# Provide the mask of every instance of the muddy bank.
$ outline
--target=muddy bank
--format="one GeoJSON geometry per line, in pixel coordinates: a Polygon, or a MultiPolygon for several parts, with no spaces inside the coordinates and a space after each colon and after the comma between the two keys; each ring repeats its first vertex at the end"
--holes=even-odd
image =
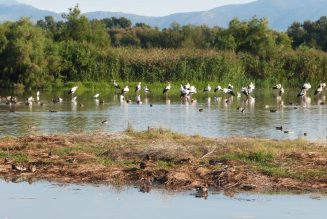
{"type": "Polygon", "coordinates": [[[184,190],[196,188],[205,193],[206,188],[213,190],[229,192],[252,191],[258,192],[277,191],[284,191],[305,192],[310,191],[327,192],[327,146],[322,143],[312,143],[300,140],[292,141],[282,141],[246,138],[209,139],[198,136],[186,136],[163,130],[152,130],[145,132],[127,132],[116,134],[95,133],[48,136],[28,136],[17,138],[0,138],[0,177],[10,180],[17,181],[22,180],[31,181],[39,179],[71,183],[106,183],[122,185],[128,184],[140,186],[140,190],[147,192],[154,186],[162,186],[170,190],[184,190]]]}

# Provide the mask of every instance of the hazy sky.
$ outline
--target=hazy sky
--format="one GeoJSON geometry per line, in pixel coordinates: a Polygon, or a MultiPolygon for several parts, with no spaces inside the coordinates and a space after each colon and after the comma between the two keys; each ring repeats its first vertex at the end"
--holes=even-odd
{"type": "Polygon", "coordinates": [[[246,3],[254,0],[16,0],[19,2],[32,5],[36,7],[41,9],[45,9],[58,12],[66,12],[69,7],[72,7],[78,3],[80,8],[83,12],[96,11],[100,10],[105,11],[120,12],[124,12],[137,14],[141,15],[158,16],[166,15],[177,12],[181,12],[196,11],[206,10],[223,5],[229,4],[242,3],[246,3]]]}

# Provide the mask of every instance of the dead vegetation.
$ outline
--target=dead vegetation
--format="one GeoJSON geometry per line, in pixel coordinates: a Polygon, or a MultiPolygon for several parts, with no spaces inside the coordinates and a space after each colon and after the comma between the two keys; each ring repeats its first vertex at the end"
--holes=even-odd
{"type": "Polygon", "coordinates": [[[302,140],[286,141],[246,138],[209,139],[198,136],[187,136],[178,134],[165,130],[151,130],[144,132],[134,132],[130,130],[126,132],[117,134],[109,134],[101,133],[47,136],[28,136],[17,138],[0,138],[0,176],[6,179],[15,180],[30,180],[39,179],[54,180],[62,182],[89,183],[130,184],[139,186],[141,191],[149,191],[152,186],[163,186],[171,190],[182,190],[196,188],[203,192],[207,188],[229,192],[248,191],[312,191],[327,192],[327,148],[324,144],[307,142],[302,140]]]}

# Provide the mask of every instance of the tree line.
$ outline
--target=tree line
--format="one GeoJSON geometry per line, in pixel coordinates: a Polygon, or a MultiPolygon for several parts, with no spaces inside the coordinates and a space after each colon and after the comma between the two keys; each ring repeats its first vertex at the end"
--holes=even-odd
{"type": "Polygon", "coordinates": [[[181,81],[185,80],[212,81],[237,81],[241,83],[247,80],[256,80],[267,84],[281,82],[292,86],[307,80],[317,82],[327,79],[327,56],[325,52],[327,48],[327,17],[322,17],[316,22],[307,21],[302,24],[295,21],[286,32],[279,32],[269,28],[267,20],[254,17],[248,21],[241,21],[236,18],[231,20],[227,28],[188,25],[182,26],[176,23],[171,24],[169,28],[160,29],[143,23],[137,23],[133,26],[131,21],[125,18],[107,18],[100,20],[90,20],[82,14],[77,5],[62,15],[63,21],[55,21],[53,17],[49,16],[34,23],[29,18],[22,18],[16,22],[5,22],[0,25],[0,87],[47,88],[53,86],[61,87],[64,82],[71,81],[101,81],[122,80],[137,81],[142,80],[150,82],[173,80],[181,81]]]}

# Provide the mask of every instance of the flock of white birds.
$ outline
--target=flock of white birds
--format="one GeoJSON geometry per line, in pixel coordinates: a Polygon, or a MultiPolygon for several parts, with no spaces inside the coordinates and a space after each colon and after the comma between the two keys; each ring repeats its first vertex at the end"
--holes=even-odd
{"type": "MultiPolygon", "coordinates": [[[[246,86],[241,88],[239,92],[234,91],[234,87],[230,83],[225,89],[218,85],[214,88],[213,92],[221,92],[225,94],[227,101],[234,96],[240,97],[242,93],[246,98],[248,100],[253,98],[251,95],[255,88],[255,84],[251,82],[250,84],[246,86]]],[[[183,101],[187,101],[192,103],[197,101],[191,97],[192,95],[197,93],[197,88],[189,83],[184,85],[180,84],[180,96],[183,101]]],[[[130,90],[128,86],[122,88],[114,79],[113,85],[120,95],[120,101],[129,103],[132,102],[130,99],[125,99],[125,96],[130,90]]],[[[308,95],[308,90],[312,88],[310,83],[305,83],[301,88],[300,92],[298,93],[297,97],[305,99],[308,95]]],[[[37,91],[35,99],[32,95],[25,100],[25,105],[31,105],[34,103],[40,103],[40,93],[41,92],[37,91]]],[[[142,84],[140,81],[135,88],[135,92],[136,96],[135,100],[137,104],[142,104],[141,98],[142,84]]],[[[15,96],[8,96],[6,97],[1,97],[1,102],[5,102],[8,104],[20,104],[15,96]]],[[[74,95],[79,87],[74,85],[68,92],[69,95],[71,95],[71,102],[77,105],[77,96],[74,95]]],[[[277,84],[271,88],[276,90],[277,97],[280,99],[285,92],[283,87],[281,84],[277,84]]],[[[326,86],[326,83],[320,83],[316,90],[315,89],[314,95],[321,96],[326,86]]],[[[171,89],[171,85],[169,81],[168,84],[164,87],[162,93],[167,96],[171,89]]],[[[213,91],[209,84],[203,88],[203,93],[209,93],[213,91]]],[[[51,100],[54,103],[58,103],[63,102],[63,98],[58,96],[51,100]]],[[[153,93],[146,85],[143,90],[145,94],[153,93]]],[[[97,101],[100,95],[99,93],[98,93],[93,96],[97,101]]],[[[99,100],[100,104],[104,102],[103,100],[99,100]]]]}

